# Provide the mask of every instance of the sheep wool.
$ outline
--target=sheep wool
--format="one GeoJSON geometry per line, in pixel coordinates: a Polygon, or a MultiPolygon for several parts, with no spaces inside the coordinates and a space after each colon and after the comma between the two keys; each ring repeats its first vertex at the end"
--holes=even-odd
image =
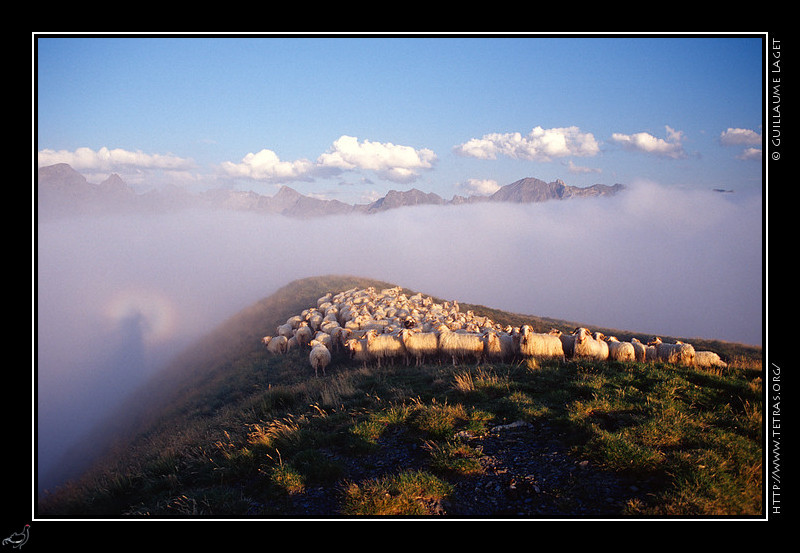
{"type": "Polygon", "coordinates": [[[588,329],[582,327],[575,330],[572,334],[575,336],[574,353],[574,357],[598,360],[606,360],[608,356],[608,347],[606,343],[598,340],[592,335],[588,329]]]}
{"type": "Polygon", "coordinates": [[[344,346],[348,350],[351,359],[361,362],[363,367],[366,368],[367,364],[373,360],[367,348],[365,339],[350,338],[345,341],[344,346]]]}
{"type": "Polygon", "coordinates": [[[564,334],[559,330],[554,328],[549,331],[549,334],[558,337],[561,342],[565,358],[570,359],[574,356],[575,342],[575,334],[564,334]]]}
{"type": "Polygon", "coordinates": [[[322,370],[323,376],[325,373],[325,369],[331,361],[331,353],[325,345],[316,340],[312,340],[310,344],[311,346],[311,350],[309,354],[309,361],[315,372],[315,376],[318,376],[319,370],[322,370]]]}
{"type": "Polygon", "coordinates": [[[480,335],[472,333],[458,332],[454,332],[445,326],[441,328],[439,335],[439,346],[442,355],[452,359],[454,366],[460,360],[470,359],[479,362],[482,357],[484,348],[483,340],[480,335]]]}
{"type": "Polygon", "coordinates": [[[708,368],[714,367],[723,368],[727,367],[727,363],[724,362],[717,353],[710,351],[696,351],[694,359],[695,366],[699,367],[708,368]]]}
{"type": "Polygon", "coordinates": [[[546,359],[555,358],[563,361],[565,357],[562,343],[559,337],[552,334],[534,333],[529,325],[524,325],[520,330],[520,343],[519,341],[520,354],[525,357],[532,357],[540,359],[546,359]]]}
{"type": "Polygon", "coordinates": [[[406,350],[402,340],[399,336],[392,334],[379,334],[373,329],[366,331],[365,337],[367,349],[371,357],[375,359],[379,368],[382,360],[406,356],[406,350]]]}
{"type": "Polygon", "coordinates": [[[308,325],[309,324],[304,322],[294,331],[294,336],[296,339],[299,346],[303,347],[309,344],[313,338],[314,334],[312,327],[308,325]]]}
{"type": "Polygon", "coordinates": [[[607,343],[609,350],[609,359],[617,361],[636,361],[636,352],[632,343],[630,342],[620,342],[616,337],[612,336],[607,338],[607,343]]]}
{"type": "Polygon", "coordinates": [[[647,348],[641,341],[636,338],[631,338],[631,344],[634,349],[635,360],[642,363],[647,361],[647,348]]]}
{"type": "Polygon", "coordinates": [[[410,357],[415,357],[417,367],[422,364],[424,360],[435,358],[438,354],[439,347],[437,334],[433,332],[413,332],[406,328],[400,331],[400,337],[410,357]]]}
{"type": "Polygon", "coordinates": [[[695,351],[692,345],[677,341],[674,343],[665,343],[657,336],[651,344],[655,347],[657,360],[671,364],[676,364],[689,366],[694,364],[695,351]]]}
{"type": "Polygon", "coordinates": [[[284,336],[280,335],[272,338],[267,344],[267,348],[270,353],[281,354],[286,353],[288,348],[288,339],[284,336]]]}

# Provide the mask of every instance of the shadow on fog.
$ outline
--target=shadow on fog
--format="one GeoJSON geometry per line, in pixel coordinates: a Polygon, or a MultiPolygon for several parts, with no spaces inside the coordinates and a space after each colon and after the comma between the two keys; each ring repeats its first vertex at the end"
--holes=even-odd
{"type": "Polygon", "coordinates": [[[176,213],[74,218],[37,222],[37,370],[39,488],[52,485],[90,456],[87,450],[65,460],[64,453],[138,385],[180,349],[233,314],[297,278],[337,273],[380,279],[434,296],[506,310],[652,334],[718,339],[760,345],[762,337],[762,198],[663,188],[651,183],[640,183],[613,197],[548,202],[540,204],[486,204],[407,207],[373,215],[335,216],[304,220],[236,212],[185,211],[176,213]]]}

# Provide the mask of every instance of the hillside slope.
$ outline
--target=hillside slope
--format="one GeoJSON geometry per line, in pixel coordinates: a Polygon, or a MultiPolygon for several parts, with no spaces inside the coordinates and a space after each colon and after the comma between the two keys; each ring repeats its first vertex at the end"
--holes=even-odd
{"type": "MultiPolygon", "coordinates": [[[[116,436],[106,455],[84,478],[44,498],[36,508],[41,516],[104,517],[209,515],[219,517],[341,516],[355,511],[342,506],[345,482],[374,482],[401,469],[430,469],[429,453],[454,442],[450,431],[423,429],[423,421],[447,411],[447,425],[481,443],[480,470],[471,475],[445,470],[453,489],[445,499],[430,492],[423,514],[478,515],[500,516],[510,510],[517,516],[605,514],[619,517],[632,507],[650,514],[677,507],[640,506],[644,498],[664,493],[663,468],[649,459],[635,475],[626,470],[585,470],[579,486],[573,475],[576,466],[585,468],[589,454],[584,450],[598,421],[609,431],[656,417],[652,404],[661,379],[676,379],[674,368],[648,367],[629,397],[646,399],[634,407],[578,408],[595,397],[631,386],[630,367],[587,365],[583,363],[530,365],[393,367],[360,369],[342,355],[335,358],[326,377],[314,378],[304,351],[278,356],[268,354],[259,339],[292,316],[313,305],[325,293],[372,286],[378,289],[395,287],[390,283],[350,276],[329,275],[296,280],[228,320],[181,355],[163,373],[121,407],[120,416],[97,433],[116,436]],[[609,381],[593,392],[594,380],[605,370],[609,381]],[[479,496],[487,511],[470,512],[479,496]],[[498,490],[485,497],[490,482],[498,490]],[[577,447],[581,458],[570,459],[577,447]],[[549,495],[538,494],[548,486],[549,495]]],[[[750,383],[761,373],[747,368],[735,373],[737,382],[715,382],[713,375],[701,379],[728,403],[734,395],[750,402],[744,411],[755,411],[759,395],[750,383]]],[[[539,318],[461,304],[506,325],[530,324],[538,330],[574,328],[578,323],[539,318]]],[[[714,343],[731,358],[760,359],[760,349],[714,343]]],[[[737,452],[759,447],[755,422],[738,423],[745,428],[737,452]]],[[[705,509],[752,514],[758,509],[727,499],[705,509]]],[[[715,400],[707,398],[689,403],[713,409],[715,400]]],[[[679,377],[700,382],[692,370],[685,370],[679,377]]],[[[598,457],[596,465],[613,468],[614,462],[598,457]]],[[[478,449],[454,455],[468,461],[478,449]]]]}

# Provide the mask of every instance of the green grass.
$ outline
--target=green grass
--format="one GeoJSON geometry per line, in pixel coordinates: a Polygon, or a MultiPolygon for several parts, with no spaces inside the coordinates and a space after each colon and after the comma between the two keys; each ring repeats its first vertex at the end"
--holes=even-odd
{"type": "MultiPolygon", "coordinates": [[[[757,370],[731,368],[725,375],[656,364],[589,363],[543,363],[535,369],[522,365],[391,367],[379,369],[350,369],[342,361],[325,377],[257,390],[238,400],[240,408],[221,408],[203,418],[202,431],[192,426],[181,434],[156,427],[136,441],[132,455],[118,457],[75,487],[47,499],[44,514],[71,516],[189,516],[197,514],[224,516],[278,516],[287,497],[304,493],[309,486],[331,486],[343,489],[335,515],[372,514],[425,514],[425,508],[445,498],[458,476],[480,474],[479,453],[457,437],[464,431],[478,436],[491,426],[515,421],[545,421],[562,430],[576,457],[590,459],[596,466],[633,478],[659,481],[659,486],[646,502],[634,500],[622,515],[757,515],[761,513],[762,481],[762,393],[757,370]],[[407,443],[413,443],[427,455],[423,470],[388,474],[366,482],[349,482],[343,459],[356,462],[381,449],[382,437],[400,432],[407,443]],[[252,504],[263,505],[253,513],[252,504]]],[[[263,358],[260,370],[267,374],[291,358],[263,358]]]]}
{"type": "Polygon", "coordinates": [[[452,486],[446,482],[427,472],[404,471],[399,474],[366,481],[362,483],[352,483],[346,488],[343,510],[343,515],[430,515],[431,504],[436,504],[450,493],[452,486]]]}
{"type": "Polygon", "coordinates": [[[630,501],[620,516],[757,516],[762,514],[763,398],[760,353],[741,352],[724,371],[708,371],[657,364],[590,362],[404,366],[360,369],[336,354],[324,377],[315,378],[303,351],[270,357],[257,341],[275,321],[317,299],[322,281],[309,285],[307,290],[290,296],[280,295],[224,326],[224,336],[235,336],[235,345],[217,336],[212,349],[193,353],[165,381],[192,383],[170,396],[157,396],[161,407],[139,416],[108,455],[81,479],[49,494],[37,504],[38,517],[103,518],[152,517],[279,517],[293,514],[294,501],[321,487],[329,490],[333,503],[329,516],[430,515],[451,494],[458,479],[481,475],[480,452],[461,436],[479,436],[493,426],[518,421],[543,422],[560,432],[576,459],[589,459],[593,466],[650,485],[650,494],[630,501]],[[354,480],[352,467],[368,462],[394,443],[418,452],[418,467],[387,467],[379,476],[354,480]]]}

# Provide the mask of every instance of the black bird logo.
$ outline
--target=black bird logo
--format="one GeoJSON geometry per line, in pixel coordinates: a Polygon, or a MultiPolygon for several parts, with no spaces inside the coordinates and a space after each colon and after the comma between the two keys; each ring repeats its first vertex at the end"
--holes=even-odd
{"type": "Polygon", "coordinates": [[[3,540],[3,545],[11,545],[15,548],[20,548],[27,542],[29,535],[29,531],[30,525],[26,524],[22,532],[18,533],[14,533],[10,536],[3,540]]]}

